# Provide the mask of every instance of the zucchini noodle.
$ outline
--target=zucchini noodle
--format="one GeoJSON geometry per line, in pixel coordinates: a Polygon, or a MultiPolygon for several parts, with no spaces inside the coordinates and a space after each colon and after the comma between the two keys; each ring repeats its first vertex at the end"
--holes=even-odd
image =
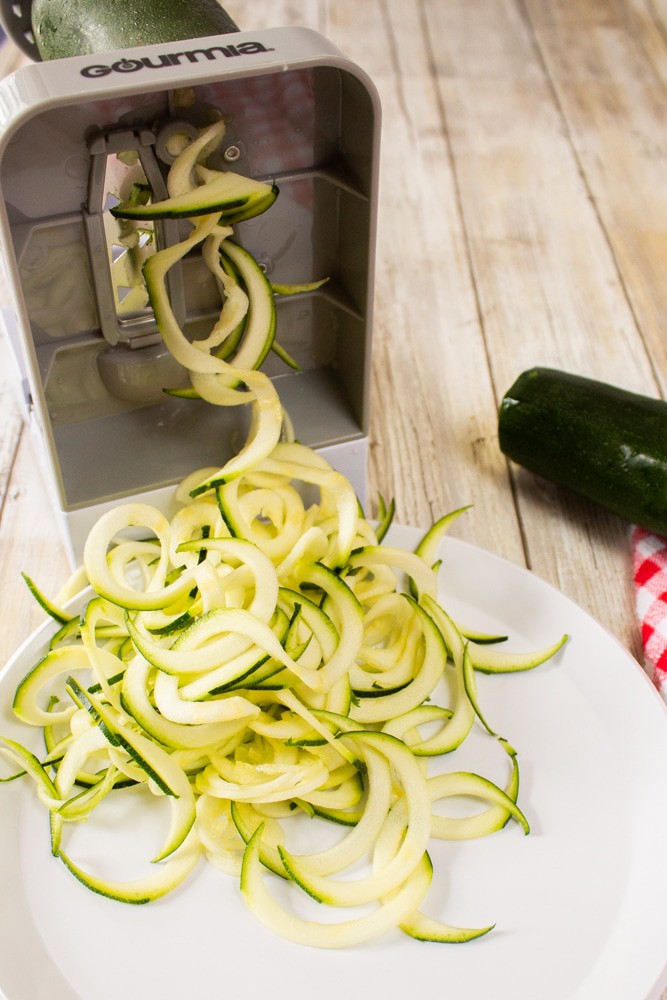
{"type": "MultiPolygon", "coordinates": [[[[479,709],[473,673],[494,663],[489,645],[471,642],[437,601],[437,563],[384,544],[324,459],[298,444],[278,445],[269,458],[241,477],[188,499],[187,483],[179,492],[183,503],[171,521],[143,503],[117,506],[91,530],[78,580],[91,588],[80,616],[68,619],[59,599],[48,603],[58,629],[48,654],[30,670],[17,688],[13,711],[25,724],[45,732],[45,752],[41,758],[14,741],[0,740],[5,756],[30,779],[52,818],[53,851],[79,880],[98,893],[132,904],[156,900],[185,880],[202,853],[216,868],[237,880],[250,909],[272,930],[299,943],[328,948],[360,943],[396,928],[421,941],[467,941],[489,932],[490,926],[459,928],[428,915],[427,890],[434,874],[427,847],[433,839],[465,840],[499,832],[512,820],[528,833],[528,821],[518,804],[517,752],[491,730],[479,709]],[[130,882],[113,882],[85,870],[66,849],[67,826],[88,819],[103,800],[139,783],[171,803],[171,820],[152,875],[130,882]],[[483,776],[455,768],[433,775],[428,764],[454,754],[475,727],[504,752],[508,776],[503,788],[483,776]],[[267,878],[280,878],[338,913],[355,908],[353,917],[321,923],[298,917],[272,896],[267,878]],[[343,834],[336,844],[301,855],[290,849],[292,822],[333,823],[343,834]],[[435,805],[452,798],[478,801],[482,809],[468,816],[444,816],[435,805]],[[320,495],[307,507],[302,499],[304,483],[320,495]],[[365,858],[371,861],[365,875],[355,873],[365,858]]],[[[497,653],[496,669],[510,671],[545,662],[565,639],[530,654],[497,653]]]]}
{"type": "MultiPolygon", "coordinates": [[[[357,945],[397,928],[418,940],[462,943],[490,932],[491,926],[455,927],[425,913],[434,870],[427,850],[434,839],[467,839],[498,833],[511,821],[528,834],[529,823],[518,803],[519,776],[517,752],[491,728],[479,709],[475,672],[515,672],[533,668],[556,654],[567,637],[532,653],[497,652],[493,638],[457,624],[438,601],[438,546],[459,510],[439,519],[412,554],[383,542],[395,508],[381,499],[377,526],[363,515],[351,484],[319,454],[293,440],[281,441],[282,409],[273,385],[256,367],[271,347],[275,331],[272,291],[243,250],[230,243],[222,214],[201,212],[188,239],[149,258],[146,281],[166,345],[189,371],[197,393],[218,405],[251,403],[255,423],[245,447],[221,469],[197,470],[175,491],[179,509],[171,519],[144,503],[122,503],[100,518],[86,541],[83,565],[52,601],[26,576],[31,591],[55,624],[48,650],[19,683],[13,700],[16,717],[44,737],[41,755],[14,740],[0,738],[0,750],[13,769],[8,779],[30,780],[51,821],[52,851],[87,888],[115,900],[136,905],[160,898],[185,881],[203,855],[220,871],[237,880],[249,908],[272,931],[300,944],[328,948],[357,945]],[[170,821],[149,876],[123,883],[86,870],[67,849],[68,828],[93,817],[99,804],[138,786],[170,805],[170,821]],[[191,344],[179,328],[166,296],[165,275],[185,253],[201,244],[227,295],[219,323],[206,341],[191,344]],[[474,729],[499,753],[508,775],[503,787],[456,766],[455,753],[474,729]],[[273,895],[268,882],[277,878],[335,913],[324,922],[303,919],[273,895]],[[482,803],[472,816],[443,816],[434,805],[454,797],[482,803]],[[313,852],[295,851],[293,824],[312,823],[313,852]],[[218,355],[242,320],[245,332],[226,359],[218,355]],[[316,840],[321,824],[341,832],[336,844],[316,840]],[[67,604],[78,590],[83,610],[74,615],[67,604]]],[[[214,181],[201,163],[222,138],[224,125],[217,122],[176,159],[169,181],[170,198],[182,198],[214,181]]]]}

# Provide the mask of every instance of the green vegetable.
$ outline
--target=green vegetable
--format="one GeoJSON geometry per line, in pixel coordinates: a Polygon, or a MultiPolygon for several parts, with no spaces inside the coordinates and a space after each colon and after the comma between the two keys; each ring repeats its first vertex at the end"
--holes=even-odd
{"type": "Polygon", "coordinates": [[[509,458],[544,477],[573,490],[633,523],[662,534],[667,534],[667,403],[587,378],[550,369],[534,368],[521,374],[502,400],[499,415],[499,441],[501,449],[509,458]]]}
{"type": "MultiPolygon", "coordinates": [[[[27,731],[42,732],[45,751],[39,758],[23,744],[0,736],[0,757],[10,760],[9,781],[24,776],[49,814],[52,852],[84,886],[103,896],[132,905],[153,901],[185,882],[201,855],[238,880],[249,909],[269,928],[293,942],[324,948],[355,946],[395,928],[418,940],[464,943],[487,934],[493,925],[457,926],[428,915],[432,841],[475,839],[498,833],[513,819],[527,835],[530,823],[518,803],[519,767],[516,751],[486,723],[477,689],[478,669],[511,672],[537,666],[558,651],[561,641],[541,651],[495,653],[466,639],[437,599],[437,540],[454,515],[441,518],[412,552],[382,543],[360,511],[350,483],[308,446],[285,441],[247,473],[193,500],[191,486],[202,474],[196,471],[178,488],[179,506],[171,519],[146,504],[130,502],[109,509],[90,531],[84,554],[85,579],[92,589],[72,634],[58,629],[49,649],[18,683],[12,708],[27,731]],[[148,810],[156,799],[167,800],[169,820],[150,873],[117,880],[80,862],[69,848],[69,831],[77,824],[95,820],[95,810],[110,794],[124,802],[129,785],[148,810]],[[507,777],[500,786],[482,774],[461,769],[459,753],[474,726],[482,727],[506,756],[507,777]],[[306,813],[314,849],[294,852],[292,818],[306,813]],[[297,916],[303,893],[322,904],[323,921],[297,916]],[[343,828],[339,838],[318,837],[326,821],[343,828]],[[471,801],[470,810],[447,809],[449,799],[471,801]],[[312,504],[306,505],[299,484],[315,487],[312,504]],[[418,601],[406,591],[413,580],[418,601]],[[276,898],[269,883],[282,883],[276,898]]],[[[39,606],[57,608],[62,597],[50,602],[33,586],[39,606]]]]}
{"type": "Polygon", "coordinates": [[[159,201],[148,203],[147,198],[136,197],[134,189],[129,200],[112,208],[110,213],[117,218],[148,220],[159,218],[192,218],[219,211],[226,224],[232,216],[235,221],[242,221],[247,217],[255,217],[257,203],[264,212],[275,200],[279,190],[274,186],[230,172],[209,171],[206,182],[172,197],[159,201]]]}
{"type": "Polygon", "coordinates": [[[239,29],[216,0],[102,0],[33,0],[32,11],[33,32],[40,55],[45,60],[220,34],[239,29]]]}

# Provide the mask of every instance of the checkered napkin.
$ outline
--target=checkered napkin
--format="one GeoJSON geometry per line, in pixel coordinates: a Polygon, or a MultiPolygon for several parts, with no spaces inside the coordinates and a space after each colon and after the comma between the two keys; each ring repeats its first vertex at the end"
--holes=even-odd
{"type": "Polygon", "coordinates": [[[657,535],[638,527],[633,527],[631,533],[636,605],[637,616],[640,623],[646,669],[662,696],[667,702],[667,538],[657,535]]]}

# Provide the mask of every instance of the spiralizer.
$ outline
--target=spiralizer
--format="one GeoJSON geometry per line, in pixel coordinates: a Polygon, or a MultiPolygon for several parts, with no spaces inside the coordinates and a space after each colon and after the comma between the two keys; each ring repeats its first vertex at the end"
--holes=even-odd
{"type": "MultiPolygon", "coordinates": [[[[302,284],[328,278],[322,287],[277,298],[277,341],[299,365],[296,371],[273,353],[262,364],[277,388],[298,440],[318,450],[351,480],[363,503],[366,491],[368,408],[380,114],[376,91],[367,76],[321,35],[306,28],[277,28],[208,37],[34,63],[21,68],[0,83],[0,238],[10,300],[3,316],[17,366],[22,410],[35,435],[72,560],[78,560],[90,526],[108,507],[126,499],[142,499],[168,512],[176,483],[196,468],[221,465],[244,443],[248,407],[222,407],[163,391],[181,385],[185,374],[164,350],[140,270],[147,255],[184,237],[188,224],[174,219],[130,229],[108,211],[137,180],[157,199],[165,198],[165,176],[174,157],[175,140],[223,116],[228,128],[211,166],[275,183],[281,192],[270,210],[237,226],[234,238],[252,254],[273,284],[302,284]]],[[[188,257],[170,274],[169,298],[189,339],[203,338],[222,305],[219,285],[196,256],[188,257]]],[[[5,29],[35,57],[29,26],[29,4],[4,3],[5,29]]]]}

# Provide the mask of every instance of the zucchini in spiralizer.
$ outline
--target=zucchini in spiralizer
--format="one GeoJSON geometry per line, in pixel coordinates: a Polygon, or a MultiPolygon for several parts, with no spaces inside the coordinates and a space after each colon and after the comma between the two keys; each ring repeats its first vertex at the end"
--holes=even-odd
{"type": "Polygon", "coordinates": [[[53,59],[143,45],[209,36],[238,30],[236,24],[216,0],[124,0],[122,5],[92,0],[32,0],[32,27],[38,49],[43,60],[53,59]]]}
{"type": "Polygon", "coordinates": [[[233,216],[235,222],[242,222],[251,211],[253,216],[255,204],[259,203],[262,212],[270,207],[278,196],[278,189],[271,185],[229,172],[221,173],[190,191],[159,201],[137,204],[131,201],[122,202],[111,209],[111,214],[119,219],[186,219],[220,212],[224,221],[229,216],[233,216]]]}
{"type": "Polygon", "coordinates": [[[534,368],[522,373],[503,398],[499,413],[499,441],[502,451],[515,462],[544,477],[579,493],[631,522],[667,535],[667,403],[581,376],[547,368],[534,368]]]}
{"type": "MultiPolygon", "coordinates": [[[[182,218],[192,223],[192,231],[178,243],[164,247],[148,258],[142,268],[146,289],[162,339],[173,358],[190,372],[190,387],[164,391],[182,398],[201,398],[215,405],[250,405],[252,412],[250,434],[244,448],[216,473],[215,483],[223,483],[240,475],[272,452],[290,418],[284,413],[273,381],[259,369],[271,349],[291,367],[298,370],[298,364],[276,341],[276,312],[273,288],[251,253],[230,237],[234,234],[233,226],[269,209],[278,195],[277,186],[228,172],[212,171],[203,162],[225,137],[225,120],[219,120],[206,127],[174,160],[167,177],[168,198],[147,205],[122,203],[111,210],[122,218],[182,218]],[[192,343],[183,331],[171,306],[167,284],[168,272],[195,251],[200,253],[203,262],[222,289],[222,309],[207,337],[192,343]]],[[[317,289],[323,281],[280,287],[285,294],[317,289]]],[[[202,484],[206,490],[213,479],[202,484]]]]}
{"type": "Polygon", "coordinates": [[[118,218],[144,220],[161,218],[172,219],[197,217],[206,214],[220,213],[224,222],[229,217],[234,222],[239,222],[267,210],[275,200],[278,194],[277,186],[230,172],[210,172],[208,180],[189,191],[157,201],[143,204],[130,201],[118,204],[110,210],[112,215],[118,218]]]}

